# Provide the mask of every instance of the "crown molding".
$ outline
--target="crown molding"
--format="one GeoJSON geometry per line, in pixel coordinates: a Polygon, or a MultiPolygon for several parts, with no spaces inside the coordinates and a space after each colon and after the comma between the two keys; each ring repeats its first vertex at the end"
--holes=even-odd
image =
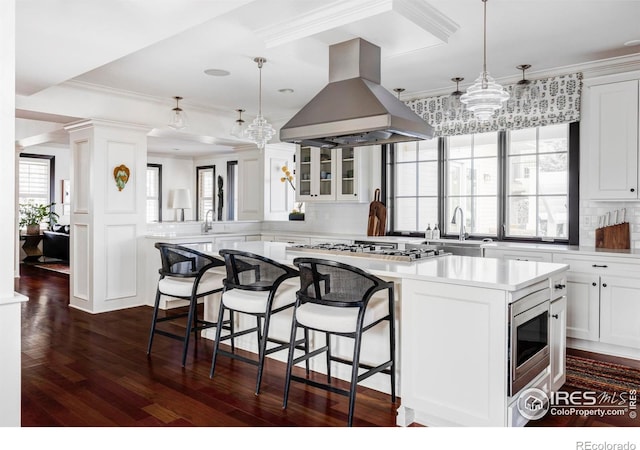
{"type": "MultiPolygon", "coordinates": [[[[61,84],[61,86],[67,86],[73,89],[78,89],[115,96],[132,100],[158,104],[163,107],[171,104],[176,100],[162,97],[159,97],[121,89],[75,80],[70,80],[61,84]]],[[[198,110],[203,113],[230,114],[230,110],[195,102],[190,102],[183,99],[180,106],[187,107],[191,110],[198,110]]]]}
{"type": "MultiPolygon", "coordinates": [[[[640,52],[634,54],[617,57],[608,58],[584,63],[562,66],[556,68],[538,71],[527,72],[527,78],[533,80],[547,78],[581,72],[584,79],[640,70],[640,52]]],[[[435,89],[401,94],[400,99],[403,101],[410,101],[423,98],[450,94],[454,88],[446,88],[442,89],[435,89]]],[[[515,75],[507,77],[496,78],[496,82],[505,85],[513,84],[520,80],[521,76],[515,75]]],[[[461,86],[461,90],[466,89],[461,86]]]]}
{"type": "Polygon", "coordinates": [[[413,0],[350,0],[346,1],[337,1],[317,8],[298,17],[260,28],[254,31],[264,41],[267,48],[271,48],[304,38],[387,12],[396,12],[442,41],[447,42],[450,35],[454,33],[460,26],[425,2],[417,2],[413,0]]]}

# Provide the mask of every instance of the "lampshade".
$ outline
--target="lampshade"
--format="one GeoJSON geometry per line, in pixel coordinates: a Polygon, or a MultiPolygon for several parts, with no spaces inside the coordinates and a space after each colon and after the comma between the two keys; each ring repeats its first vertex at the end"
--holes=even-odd
{"type": "Polygon", "coordinates": [[[179,189],[175,189],[174,191],[172,208],[177,209],[191,209],[192,207],[190,190],[185,188],[181,188],[179,189]]]}
{"type": "Polygon", "coordinates": [[[467,109],[472,112],[477,119],[483,121],[489,119],[494,112],[502,106],[502,103],[509,99],[509,95],[489,74],[487,70],[486,57],[486,4],[487,0],[482,0],[484,9],[483,58],[483,69],[479,77],[475,80],[474,84],[467,89],[467,92],[460,97],[460,101],[465,104],[467,109]]]}
{"type": "Polygon", "coordinates": [[[238,138],[242,138],[246,128],[245,126],[245,122],[242,118],[242,113],[246,110],[242,109],[238,109],[235,111],[239,113],[238,119],[236,119],[230,133],[233,136],[238,138]]]}
{"type": "Polygon", "coordinates": [[[258,65],[260,75],[259,78],[259,110],[258,114],[254,120],[244,131],[244,137],[255,143],[260,150],[264,149],[265,145],[275,134],[275,130],[262,115],[261,107],[262,103],[261,94],[261,72],[263,64],[266,62],[266,59],[261,57],[257,57],[253,59],[258,65]]]}
{"type": "Polygon", "coordinates": [[[176,107],[171,110],[168,126],[174,129],[179,130],[186,128],[187,124],[187,120],[185,112],[179,107],[179,101],[183,98],[178,96],[173,97],[176,101],[176,107]]]}
{"type": "Polygon", "coordinates": [[[172,208],[181,210],[179,220],[184,222],[184,209],[192,209],[190,190],[185,188],[180,188],[173,191],[173,195],[172,208]]]}
{"type": "Polygon", "coordinates": [[[448,97],[444,98],[443,103],[443,108],[447,115],[450,119],[454,119],[458,117],[462,112],[464,108],[460,98],[463,94],[463,92],[459,90],[459,83],[465,79],[462,77],[455,77],[450,80],[456,83],[456,90],[451,93],[448,97]]]}

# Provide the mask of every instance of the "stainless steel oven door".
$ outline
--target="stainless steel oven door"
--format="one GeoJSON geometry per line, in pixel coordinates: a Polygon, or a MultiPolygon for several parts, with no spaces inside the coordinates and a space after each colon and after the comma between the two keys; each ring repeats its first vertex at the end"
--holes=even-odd
{"type": "Polygon", "coordinates": [[[524,387],[550,365],[549,324],[550,292],[548,288],[533,293],[513,303],[510,308],[510,383],[509,396],[515,395],[524,387]]]}

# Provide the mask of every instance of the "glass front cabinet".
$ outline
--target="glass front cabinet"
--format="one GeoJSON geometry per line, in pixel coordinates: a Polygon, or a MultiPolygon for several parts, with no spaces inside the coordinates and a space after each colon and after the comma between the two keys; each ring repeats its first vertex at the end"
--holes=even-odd
{"type": "Polygon", "coordinates": [[[370,161],[370,152],[365,148],[356,148],[350,147],[329,149],[306,146],[299,146],[297,150],[296,165],[297,163],[296,184],[297,201],[330,201],[353,202],[368,202],[370,198],[367,194],[368,186],[362,175],[368,172],[367,168],[363,169],[363,165],[366,161],[370,161]]]}

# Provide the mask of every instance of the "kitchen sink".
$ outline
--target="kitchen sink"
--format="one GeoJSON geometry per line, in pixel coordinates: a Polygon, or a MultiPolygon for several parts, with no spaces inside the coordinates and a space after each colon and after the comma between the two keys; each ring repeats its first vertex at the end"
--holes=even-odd
{"type": "Polygon", "coordinates": [[[481,245],[485,243],[481,241],[444,241],[441,240],[437,241],[423,241],[422,243],[414,244],[405,244],[405,248],[409,249],[414,248],[421,248],[432,249],[456,255],[482,257],[484,256],[484,249],[481,245]]]}

